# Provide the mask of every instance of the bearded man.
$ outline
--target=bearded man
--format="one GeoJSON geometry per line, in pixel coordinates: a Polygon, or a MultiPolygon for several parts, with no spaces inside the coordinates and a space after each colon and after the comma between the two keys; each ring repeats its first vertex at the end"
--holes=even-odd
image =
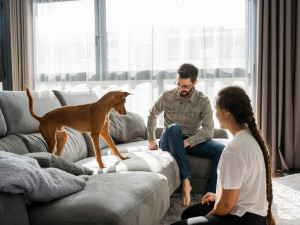
{"type": "Polygon", "coordinates": [[[197,157],[208,158],[213,160],[210,176],[203,194],[209,192],[216,193],[217,171],[218,163],[222,152],[225,146],[222,144],[212,139],[214,131],[213,113],[209,99],[200,91],[195,88],[197,81],[199,70],[196,66],[186,63],[181,65],[177,71],[177,79],[175,82],[176,87],[174,89],[165,91],[158,99],[153,107],[149,111],[147,127],[149,145],[148,146],[149,150],[157,150],[159,146],[162,150],[169,151],[178,163],[182,185],[181,206],[188,206],[190,203],[190,193],[192,189],[189,180],[191,176],[188,170],[186,155],[192,155],[197,157]],[[163,112],[164,114],[164,129],[158,145],[156,141],[155,131],[157,124],[157,117],[163,112]]]}

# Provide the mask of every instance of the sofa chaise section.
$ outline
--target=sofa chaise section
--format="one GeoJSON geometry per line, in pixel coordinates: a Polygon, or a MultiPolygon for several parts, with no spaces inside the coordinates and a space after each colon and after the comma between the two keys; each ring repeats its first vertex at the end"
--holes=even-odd
{"type": "MultiPolygon", "coordinates": [[[[167,178],[169,185],[169,190],[170,196],[180,185],[179,169],[175,160],[169,152],[157,151],[149,151],[147,147],[148,145],[146,138],[147,133],[145,123],[141,116],[128,110],[126,115],[121,115],[112,110],[109,115],[110,124],[109,125],[111,135],[114,140],[119,151],[122,155],[130,157],[128,160],[121,160],[113,154],[110,148],[102,142],[100,137],[100,144],[102,159],[107,168],[102,169],[100,170],[95,158],[96,157],[91,157],[85,158],[77,162],[76,164],[85,166],[91,169],[96,173],[110,173],[121,172],[140,171],[153,172],[161,174],[167,178]]],[[[53,91],[62,104],[71,105],[75,105],[94,102],[100,100],[94,92],[86,91],[77,92],[65,91],[53,91]]],[[[89,156],[94,156],[92,153],[94,152],[92,143],[87,145],[93,149],[88,149],[89,156]]],[[[89,134],[85,134],[86,141],[91,142],[89,134]]]]}
{"type": "Polygon", "coordinates": [[[141,172],[126,172],[122,173],[100,174],[95,174],[90,177],[85,188],[81,191],[51,202],[42,204],[35,204],[28,208],[30,220],[30,224],[35,225],[92,225],[139,225],[153,225],[158,224],[160,220],[168,209],[170,202],[168,184],[166,177],[157,173],[141,172]]]}
{"type": "Polygon", "coordinates": [[[127,156],[130,158],[126,160],[121,160],[113,154],[109,148],[105,148],[103,151],[103,161],[107,168],[99,169],[95,156],[83,159],[75,163],[78,165],[84,166],[90,169],[94,170],[94,172],[99,174],[127,172],[140,171],[152,172],[164,175],[167,178],[170,196],[179,187],[180,183],[179,169],[177,164],[175,160],[172,155],[168,152],[160,150],[152,151],[147,150],[147,143],[148,143],[145,139],[144,141],[140,141],[123,144],[117,144],[118,149],[123,156],[127,156]]]}

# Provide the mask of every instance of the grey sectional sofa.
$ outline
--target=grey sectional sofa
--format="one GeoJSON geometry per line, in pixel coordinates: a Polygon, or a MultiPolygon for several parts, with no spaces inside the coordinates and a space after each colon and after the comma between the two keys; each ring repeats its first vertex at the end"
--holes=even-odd
{"type": "MultiPolygon", "coordinates": [[[[0,192],[0,224],[46,224],[50,225],[65,224],[82,225],[86,224],[113,225],[157,225],[168,209],[170,202],[170,197],[180,186],[179,170],[176,162],[169,152],[159,150],[151,151],[147,149],[147,133],[143,119],[137,114],[130,112],[126,115],[122,116],[112,111],[110,115],[110,132],[121,154],[130,157],[130,159],[122,161],[114,155],[103,139],[100,137],[100,143],[103,161],[108,168],[100,169],[95,159],[92,142],[89,134],[84,134],[72,129],[66,128],[69,137],[61,157],[73,161],[76,165],[88,167],[95,172],[87,181],[84,189],[78,192],[50,202],[27,204],[23,195],[15,195],[8,193],[0,192]]],[[[47,146],[38,130],[39,123],[29,114],[28,105],[28,99],[25,92],[17,92],[1,91],[0,96],[0,151],[4,151],[22,155],[30,153],[47,151],[47,146]]],[[[34,103],[34,112],[38,115],[43,115],[47,112],[63,105],[75,105],[98,101],[96,94],[90,91],[79,92],[59,91],[44,91],[42,92],[32,92],[34,103]]],[[[211,160],[201,159],[189,156],[188,161],[192,177],[191,182],[195,192],[201,193],[205,186],[211,166],[211,160]]],[[[220,138],[221,142],[226,143],[228,138],[225,131],[215,129],[215,138],[220,138]]],[[[157,137],[161,133],[163,129],[157,129],[157,137]]]]}

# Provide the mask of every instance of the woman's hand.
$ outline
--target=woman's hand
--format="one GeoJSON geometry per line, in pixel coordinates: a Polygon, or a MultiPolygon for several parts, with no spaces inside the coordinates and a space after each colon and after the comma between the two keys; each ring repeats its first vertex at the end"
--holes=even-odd
{"type": "MultiPolygon", "coordinates": [[[[231,212],[235,205],[237,201],[239,194],[239,190],[241,189],[224,189],[222,186],[220,197],[215,203],[214,208],[208,215],[217,215],[222,216],[226,215],[231,212]]],[[[205,198],[210,198],[209,196],[205,198]]],[[[213,193],[209,193],[207,194],[211,194],[213,193]]]]}
{"type": "Polygon", "coordinates": [[[209,192],[205,194],[202,199],[202,205],[207,204],[208,204],[209,206],[210,202],[214,202],[216,197],[216,194],[214,193],[209,192]]]}

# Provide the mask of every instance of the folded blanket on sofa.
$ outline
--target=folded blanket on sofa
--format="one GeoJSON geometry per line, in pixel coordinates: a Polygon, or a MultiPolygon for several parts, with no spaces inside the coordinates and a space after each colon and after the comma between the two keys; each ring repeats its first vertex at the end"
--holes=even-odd
{"type": "Polygon", "coordinates": [[[43,202],[50,201],[73,193],[81,190],[85,187],[86,183],[84,179],[55,168],[41,168],[36,160],[25,156],[15,154],[8,152],[0,151],[0,191],[15,194],[24,193],[29,200],[43,202]]]}

